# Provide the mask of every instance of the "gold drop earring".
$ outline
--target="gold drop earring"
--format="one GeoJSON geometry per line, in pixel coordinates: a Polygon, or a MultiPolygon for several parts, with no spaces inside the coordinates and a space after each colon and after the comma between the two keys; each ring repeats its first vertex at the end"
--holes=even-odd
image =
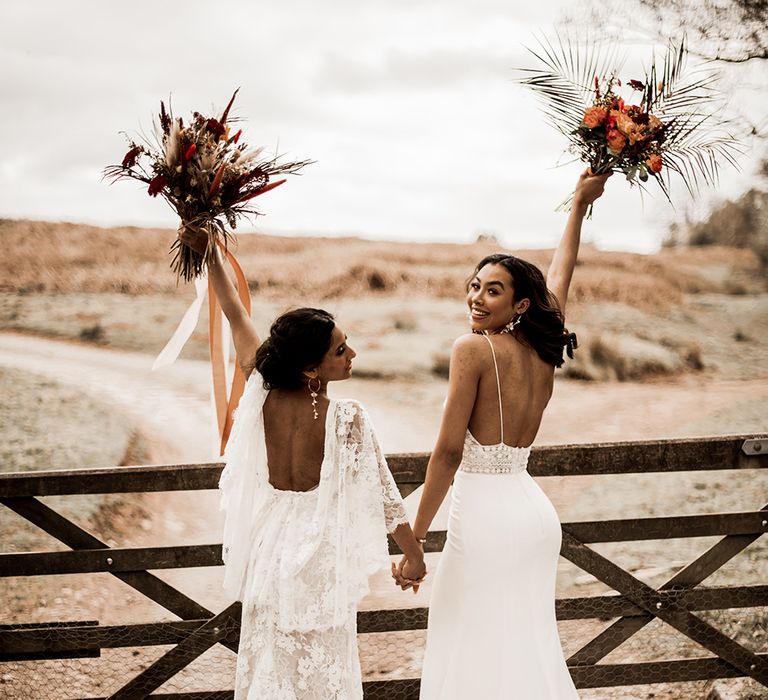
{"type": "Polygon", "coordinates": [[[309,390],[312,401],[312,407],[314,420],[318,420],[317,401],[318,393],[322,386],[321,382],[318,377],[313,377],[308,379],[307,385],[309,390]],[[317,388],[313,387],[313,381],[317,381],[317,388]]]}

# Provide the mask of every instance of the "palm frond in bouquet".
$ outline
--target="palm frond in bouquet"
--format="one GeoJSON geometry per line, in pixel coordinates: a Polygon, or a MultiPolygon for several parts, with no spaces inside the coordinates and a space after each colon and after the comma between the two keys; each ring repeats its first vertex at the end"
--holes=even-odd
{"type": "Polygon", "coordinates": [[[285,182],[278,176],[297,173],[312,161],[281,161],[280,156],[264,157],[262,148],[250,148],[241,140],[242,130],[232,127],[237,120],[229,115],[238,91],[236,90],[221,115],[213,118],[195,110],[186,123],[182,117],[174,117],[171,106],[161,101],[159,115],[154,122],[152,136],[138,139],[127,136],[129,148],[121,163],[105,167],[104,176],[113,182],[125,179],[137,180],[146,184],[148,196],[164,198],[180,217],[182,227],[195,227],[208,234],[208,246],[204,256],[185,245],[177,238],[171,247],[172,258],[171,266],[178,276],[188,281],[200,275],[209,261],[218,242],[228,245],[239,219],[261,214],[253,205],[252,199],[285,182]]]}
{"type": "MultiPolygon", "coordinates": [[[[547,121],[569,139],[568,151],[589,165],[593,173],[622,172],[630,184],[641,187],[653,177],[670,203],[670,171],[680,176],[689,192],[695,196],[702,186],[716,184],[722,162],[734,165],[742,149],[728,130],[729,123],[723,116],[714,72],[699,70],[689,74],[686,67],[687,50],[685,40],[667,48],[660,66],[653,59],[642,80],[634,79],[623,82],[619,76],[624,62],[615,48],[591,42],[580,43],[568,36],[557,35],[555,43],[542,38],[537,48],[528,50],[539,64],[536,68],[522,68],[520,82],[534,91],[540,100],[547,121]]],[[[570,196],[561,206],[570,207],[570,196]]]]}

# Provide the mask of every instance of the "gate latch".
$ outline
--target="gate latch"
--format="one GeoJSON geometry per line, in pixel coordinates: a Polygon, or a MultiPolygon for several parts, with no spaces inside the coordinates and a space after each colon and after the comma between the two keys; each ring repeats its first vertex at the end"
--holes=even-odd
{"type": "Polygon", "coordinates": [[[748,456],[752,456],[768,454],[768,439],[748,439],[743,442],[742,449],[743,453],[748,456]]]}

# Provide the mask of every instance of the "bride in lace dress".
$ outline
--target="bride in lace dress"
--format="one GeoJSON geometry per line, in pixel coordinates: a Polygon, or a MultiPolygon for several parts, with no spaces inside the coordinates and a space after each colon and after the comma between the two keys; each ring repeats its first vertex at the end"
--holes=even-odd
{"type": "MultiPolygon", "coordinates": [[[[561,539],[560,522],[553,506],[526,470],[528,456],[553,389],[554,369],[562,364],[564,347],[571,356],[575,338],[564,329],[564,308],[578,250],[581,224],[588,205],[601,196],[607,177],[583,174],[578,183],[566,229],[552,261],[546,281],[536,266],[507,254],[490,255],[477,264],[467,288],[472,333],[461,337],[454,344],[450,361],[448,394],[437,442],[429,461],[424,488],[414,526],[416,536],[423,539],[453,480],[447,539],[433,582],[420,700],[487,700],[504,698],[559,700],[578,698],[561,650],[555,618],[555,579],[561,539]]],[[[411,586],[406,570],[393,574],[403,588],[411,586]]]]}
{"type": "MultiPolygon", "coordinates": [[[[225,568],[224,587],[243,604],[234,700],[350,700],[363,698],[356,635],[356,604],[368,591],[368,576],[389,564],[387,532],[409,556],[407,575],[421,581],[426,573],[421,549],[412,532],[400,496],[364,408],[357,401],[329,399],[326,384],[350,377],[355,353],[328,311],[303,307],[282,315],[272,325],[269,336],[262,344],[217,251],[209,271],[220,304],[229,321],[238,358],[248,358],[243,370],[249,378],[239,404],[224,457],[225,465],[220,482],[221,504],[226,515],[223,542],[225,568]]],[[[187,230],[181,236],[183,243],[204,250],[205,239],[187,230]]]]}

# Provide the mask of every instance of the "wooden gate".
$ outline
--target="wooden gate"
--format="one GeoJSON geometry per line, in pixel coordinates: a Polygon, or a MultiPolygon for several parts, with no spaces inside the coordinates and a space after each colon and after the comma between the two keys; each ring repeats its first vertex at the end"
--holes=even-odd
{"type": "MultiPolygon", "coordinates": [[[[699,585],[768,531],[768,505],[756,503],[753,511],[714,514],[636,518],[564,523],[561,555],[614,590],[616,594],[556,600],[558,620],[600,619],[614,621],[567,660],[577,688],[587,688],[749,676],[768,688],[768,654],[753,652],[696,615],[696,611],[768,607],[768,585],[761,585],[768,572],[756,572],[756,585],[707,587],[699,585]],[[593,543],[719,536],[716,543],[658,587],[653,588],[593,549],[593,543]],[[611,652],[657,618],[709,651],[708,657],[636,663],[599,663],[611,652]]],[[[124,647],[171,646],[148,666],[106,696],[112,700],[150,697],[171,700],[232,699],[231,689],[165,693],[153,692],[216,644],[235,654],[238,648],[240,605],[234,602],[216,614],[156,576],[150,570],[220,566],[221,544],[131,548],[111,547],[38,499],[45,496],[154,492],[216,489],[222,465],[216,463],[7,474],[0,476],[0,502],[71,549],[66,552],[0,553],[0,577],[16,577],[107,572],[178,617],[179,621],[142,624],[101,625],[95,620],[0,625],[0,670],[41,660],[98,657],[103,650],[124,647]]],[[[768,436],[762,435],[533,448],[529,466],[532,476],[570,476],[752,469],[768,468],[768,436]]],[[[425,629],[428,608],[359,611],[358,634],[425,629]]],[[[391,455],[388,463],[404,496],[424,481],[427,454],[391,455]]],[[[372,681],[365,684],[365,698],[418,698],[419,679],[372,681]]],[[[426,552],[442,551],[446,532],[429,532],[426,552]]],[[[397,546],[390,540],[391,553],[397,553],[397,546]]]]}

